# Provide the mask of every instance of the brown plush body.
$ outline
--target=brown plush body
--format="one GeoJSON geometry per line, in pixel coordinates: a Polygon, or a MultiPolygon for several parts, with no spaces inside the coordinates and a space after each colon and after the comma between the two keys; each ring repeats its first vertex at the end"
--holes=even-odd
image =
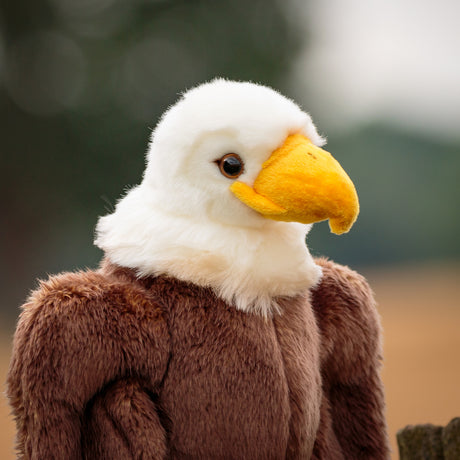
{"type": "Polygon", "coordinates": [[[389,455],[383,411],[384,403],[381,383],[378,375],[380,359],[379,324],[371,293],[364,279],[348,269],[320,259],[324,272],[322,283],[308,296],[280,301],[284,313],[269,319],[239,311],[214,296],[210,290],[164,277],[137,279],[132,271],[105,263],[99,271],[59,275],[42,284],[24,307],[16,335],[12,362],[8,377],[8,394],[17,421],[19,457],[30,459],[219,459],[386,459],[389,455]]]}

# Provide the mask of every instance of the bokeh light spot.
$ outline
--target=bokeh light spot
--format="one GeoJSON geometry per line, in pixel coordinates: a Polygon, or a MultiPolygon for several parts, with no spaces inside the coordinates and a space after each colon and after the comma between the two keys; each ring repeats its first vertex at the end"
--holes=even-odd
{"type": "Polygon", "coordinates": [[[73,107],[77,104],[85,85],[87,69],[86,59],[80,47],[70,38],[54,31],[42,31],[20,39],[12,45],[7,56],[6,84],[9,95],[20,108],[28,112],[40,115],[47,115],[57,113],[67,108],[73,107]]]}

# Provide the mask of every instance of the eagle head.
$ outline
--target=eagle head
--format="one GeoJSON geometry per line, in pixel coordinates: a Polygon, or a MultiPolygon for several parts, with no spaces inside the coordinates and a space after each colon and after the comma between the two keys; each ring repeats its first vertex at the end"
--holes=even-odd
{"type": "Polygon", "coordinates": [[[129,191],[117,205],[114,213],[101,218],[98,223],[96,243],[113,262],[136,269],[140,276],[164,274],[211,288],[220,296],[244,310],[272,311],[276,296],[296,295],[317,282],[322,271],[314,263],[303,240],[311,224],[328,218],[332,232],[340,234],[351,228],[359,212],[358,198],[352,182],[336,160],[321,147],[324,143],[308,114],[292,101],[270,88],[252,83],[216,79],[185,92],[176,104],[167,110],[153,131],[147,155],[147,166],[141,183],[129,191]]]}

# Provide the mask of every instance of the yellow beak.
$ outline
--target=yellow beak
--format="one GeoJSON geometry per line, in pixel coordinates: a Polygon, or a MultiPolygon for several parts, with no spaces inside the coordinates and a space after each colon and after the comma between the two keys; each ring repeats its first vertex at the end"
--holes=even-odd
{"type": "Polygon", "coordinates": [[[262,166],[261,170],[252,187],[240,181],[235,181],[230,188],[234,195],[245,204],[267,218],[282,221],[294,221],[307,224],[329,219],[329,223],[332,233],[341,234],[349,231],[359,214],[359,204],[357,194],[353,183],[337,161],[333,158],[331,154],[311,143],[309,139],[299,133],[289,136],[281,147],[274,151],[270,157],[262,166]]]}

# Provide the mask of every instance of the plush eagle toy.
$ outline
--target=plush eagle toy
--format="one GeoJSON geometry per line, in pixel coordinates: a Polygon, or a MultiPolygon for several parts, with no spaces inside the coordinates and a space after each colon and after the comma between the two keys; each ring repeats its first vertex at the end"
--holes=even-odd
{"type": "Polygon", "coordinates": [[[384,415],[384,397],[379,372],[381,355],[380,328],[372,294],[365,280],[353,271],[323,259],[313,260],[304,242],[312,222],[328,219],[335,234],[348,231],[358,215],[358,198],[351,180],[329,153],[320,148],[323,143],[310,118],[296,104],[271,89],[259,85],[218,79],[190,90],[165,113],[152,135],[143,181],[119,201],[114,212],[98,220],[96,244],[106,254],[98,270],[56,275],[40,285],[24,306],[17,329],[7,391],[17,423],[17,446],[20,458],[33,459],[374,459],[388,459],[389,453],[384,415]]]}

